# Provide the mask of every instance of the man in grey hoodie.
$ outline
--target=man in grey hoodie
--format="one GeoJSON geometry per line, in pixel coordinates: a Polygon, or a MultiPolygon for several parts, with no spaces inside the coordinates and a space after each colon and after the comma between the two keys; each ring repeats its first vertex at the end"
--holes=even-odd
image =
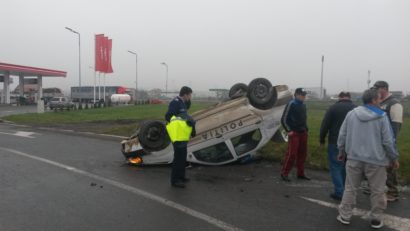
{"type": "Polygon", "coordinates": [[[389,120],[385,112],[380,109],[381,96],[377,89],[370,89],[365,91],[362,98],[364,105],[356,108],[348,113],[341,127],[338,139],[339,157],[340,162],[347,158],[346,167],[346,174],[345,191],[339,209],[339,213],[337,220],[346,225],[350,224],[353,209],[356,203],[356,195],[364,174],[368,180],[371,192],[371,209],[368,215],[370,220],[370,224],[372,228],[380,228],[383,226],[382,213],[386,208],[387,204],[384,191],[386,179],[386,166],[391,166],[397,169],[399,165],[398,159],[399,155],[396,149],[393,133],[389,120]]]}

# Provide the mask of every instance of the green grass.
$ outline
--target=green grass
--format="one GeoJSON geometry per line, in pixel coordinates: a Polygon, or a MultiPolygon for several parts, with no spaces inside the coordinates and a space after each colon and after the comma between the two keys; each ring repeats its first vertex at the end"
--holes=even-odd
{"type": "MultiPolygon", "coordinates": [[[[158,104],[156,105],[133,105],[118,107],[97,108],[85,110],[65,111],[53,111],[41,114],[33,113],[14,115],[3,117],[3,119],[16,123],[37,126],[55,127],[74,130],[77,131],[87,131],[91,132],[123,136],[131,136],[136,130],[140,121],[149,119],[160,120],[164,120],[164,116],[167,110],[168,105],[164,104],[158,104]]],[[[190,109],[190,113],[208,107],[211,103],[194,103],[190,109]]]]}
{"type": "MultiPolygon", "coordinates": [[[[99,108],[83,110],[67,111],[66,110],[60,111],[53,111],[42,114],[33,113],[14,115],[3,117],[3,119],[17,123],[26,124],[66,124],[71,124],[101,121],[122,121],[126,122],[128,120],[137,121],[149,119],[158,119],[163,120],[168,106],[164,104],[159,104],[155,105],[144,105],[115,107],[99,108]]],[[[191,113],[198,110],[206,107],[210,105],[205,103],[195,104],[195,102],[190,110],[191,113]]]]}

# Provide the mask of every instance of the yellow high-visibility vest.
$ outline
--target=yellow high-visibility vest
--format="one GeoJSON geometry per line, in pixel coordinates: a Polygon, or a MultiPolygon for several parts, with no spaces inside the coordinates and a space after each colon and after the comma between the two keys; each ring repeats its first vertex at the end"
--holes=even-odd
{"type": "Polygon", "coordinates": [[[172,142],[181,141],[189,141],[192,131],[192,127],[188,125],[186,120],[185,120],[180,117],[172,116],[169,123],[166,125],[166,129],[170,138],[172,142]]]}

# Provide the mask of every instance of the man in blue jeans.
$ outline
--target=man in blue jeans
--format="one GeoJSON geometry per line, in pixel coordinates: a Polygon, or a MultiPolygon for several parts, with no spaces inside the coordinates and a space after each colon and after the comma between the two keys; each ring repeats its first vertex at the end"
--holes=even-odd
{"type": "Polygon", "coordinates": [[[335,200],[340,201],[343,195],[346,174],[345,169],[345,163],[337,160],[337,156],[339,152],[337,145],[337,141],[340,128],[348,112],[355,108],[357,106],[352,103],[350,93],[348,92],[341,92],[338,96],[338,101],[334,104],[328,109],[322,121],[320,132],[320,145],[322,148],[325,144],[325,138],[329,132],[328,141],[328,145],[327,149],[328,155],[328,159],[330,172],[334,186],[334,192],[329,195],[335,200]]]}

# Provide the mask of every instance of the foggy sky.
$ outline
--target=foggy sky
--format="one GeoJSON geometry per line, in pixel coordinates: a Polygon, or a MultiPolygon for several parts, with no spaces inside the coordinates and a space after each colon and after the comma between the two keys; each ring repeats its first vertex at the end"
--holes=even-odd
{"type": "MultiPolygon", "coordinates": [[[[159,64],[165,61],[169,66],[169,90],[178,89],[183,85],[189,85],[196,91],[206,91],[210,88],[228,88],[236,82],[249,83],[254,77],[266,77],[274,84],[287,84],[291,87],[320,87],[321,56],[325,55],[324,76],[324,87],[333,94],[342,90],[361,91],[367,87],[367,74],[370,69],[372,82],[383,79],[389,82],[392,90],[410,91],[410,0],[309,0],[285,0],[281,1],[267,0],[203,0],[120,0],[116,1],[100,0],[81,1],[77,0],[42,0],[34,1],[12,0],[1,0],[2,11],[0,15],[1,32],[0,41],[0,62],[62,70],[68,72],[67,78],[44,78],[44,87],[59,87],[66,91],[72,86],[78,86],[78,36],[63,28],[68,26],[81,33],[82,85],[93,85],[93,70],[88,66],[94,66],[94,34],[102,33],[113,39],[112,62],[114,73],[106,76],[107,85],[135,86],[135,57],[126,51],[132,50],[138,53],[138,84],[141,89],[165,88],[165,67],[159,64]]],[[[14,76],[14,83],[18,82],[18,78],[14,76]]]]}

